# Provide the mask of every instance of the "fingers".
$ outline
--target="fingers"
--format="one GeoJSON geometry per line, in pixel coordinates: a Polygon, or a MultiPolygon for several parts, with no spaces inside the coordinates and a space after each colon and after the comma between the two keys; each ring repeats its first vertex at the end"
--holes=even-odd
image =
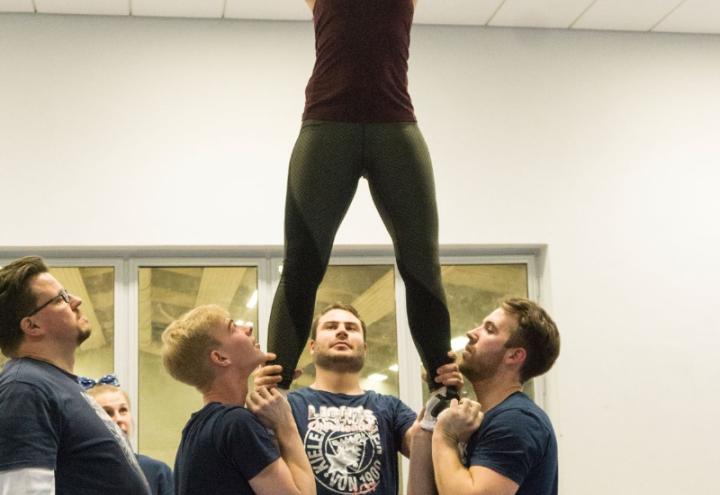
{"type": "Polygon", "coordinates": [[[249,393],[246,398],[246,404],[251,411],[255,412],[259,406],[257,402],[257,399],[256,392],[252,391],[254,392],[249,393]]]}
{"type": "Polygon", "coordinates": [[[254,393],[258,395],[260,397],[265,400],[270,400],[272,397],[272,392],[266,387],[258,387],[255,391],[254,393]]]}
{"type": "Polygon", "coordinates": [[[459,366],[455,363],[449,363],[439,367],[437,370],[437,374],[434,380],[436,383],[440,383],[449,387],[460,388],[464,382],[462,375],[459,370],[459,366]]]}
{"type": "Polygon", "coordinates": [[[265,360],[266,362],[275,360],[277,357],[277,355],[275,353],[271,352],[266,352],[265,355],[265,360]]]}
{"type": "Polygon", "coordinates": [[[257,376],[263,376],[280,375],[282,372],[282,366],[278,365],[266,365],[260,367],[257,372],[257,376]]]}

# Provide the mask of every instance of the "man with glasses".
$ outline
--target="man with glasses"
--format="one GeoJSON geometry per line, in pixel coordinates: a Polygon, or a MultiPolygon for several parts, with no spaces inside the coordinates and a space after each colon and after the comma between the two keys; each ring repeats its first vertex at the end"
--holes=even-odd
{"type": "Polygon", "coordinates": [[[96,402],[86,395],[76,381],[73,372],[76,348],[91,335],[90,324],[79,309],[83,300],[68,293],[50,273],[40,257],[24,257],[0,269],[0,351],[10,359],[0,375],[0,495],[18,495],[44,493],[69,494],[149,494],[149,489],[131,449],[123,434],[96,402]]]}

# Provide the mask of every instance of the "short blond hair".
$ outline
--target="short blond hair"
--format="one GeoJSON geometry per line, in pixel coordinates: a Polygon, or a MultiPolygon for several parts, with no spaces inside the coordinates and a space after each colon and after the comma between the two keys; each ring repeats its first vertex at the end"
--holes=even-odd
{"type": "Polygon", "coordinates": [[[211,364],[209,356],[211,350],[220,344],[212,335],[212,330],[218,326],[225,323],[230,317],[229,312],[217,305],[202,305],[184,314],[168,326],[162,334],[163,347],[161,352],[163,365],[173,378],[181,382],[192,386],[203,392],[209,388],[214,378],[214,369],[211,364]]]}

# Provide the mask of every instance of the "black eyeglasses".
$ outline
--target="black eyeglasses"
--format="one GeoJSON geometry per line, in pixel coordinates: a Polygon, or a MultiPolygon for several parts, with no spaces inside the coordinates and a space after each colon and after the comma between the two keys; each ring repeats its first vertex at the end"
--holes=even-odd
{"type": "Polygon", "coordinates": [[[66,303],[70,304],[71,300],[71,296],[66,289],[61,289],[57,296],[53,297],[48,301],[40,306],[36,308],[30,313],[26,317],[32,316],[36,314],[47,306],[62,299],[66,303]]]}

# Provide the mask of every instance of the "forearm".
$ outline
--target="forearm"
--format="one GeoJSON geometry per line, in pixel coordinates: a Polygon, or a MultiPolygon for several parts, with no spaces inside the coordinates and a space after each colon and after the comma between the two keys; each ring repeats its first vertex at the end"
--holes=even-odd
{"type": "Polygon", "coordinates": [[[436,485],[439,495],[468,495],[473,494],[473,480],[469,471],[461,462],[457,441],[448,437],[436,429],[432,436],[432,464],[434,469],[436,485]]]}
{"type": "Polygon", "coordinates": [[[276,437],[281,456],[287,465],[297,488],[302,495],[315,495],[316,491],[315,479],[301,439],[295,424],[291,417],[290,424],[284,425],[276,430],[276,437]]]}
{"type": "Polygon", "coordinates": [[[432,432],[421,429],[419,429],[413,433],[413,437],[410,449],[410,462],[407,495],[435,495],[438,493],[435,484],[435,480],[433,472],[432,445],[432,432]]]}

